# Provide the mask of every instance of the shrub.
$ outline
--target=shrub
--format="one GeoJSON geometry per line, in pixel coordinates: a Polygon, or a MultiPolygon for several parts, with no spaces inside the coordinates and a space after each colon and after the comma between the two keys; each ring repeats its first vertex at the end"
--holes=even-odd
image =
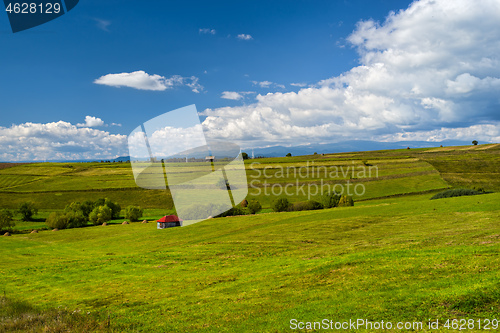
{"type": "Polygon", "coordinates": [[[66,212],[81,212],[82,210],[82,204],[79,202],[72,202],[71,204],[67,205],[66,206],[64,210],[66,212]]]}
{"type": "Polygon", "coordinates": [[[473,140],[472,143],[474,145],[478,145],[478,141],[477,140],[473,140]]]}
{"type": "Polygon", "coordinates": [[[4,209],[0,211],[0,231],[4,229],[7,230],[15,226],[15,222],[13,220],[13,214],[10,210],[4,209]]]}
{"type": "Polygon", "coordinates": [[[323,209],[323,205],[317,201],[309,200],[310,201],[298,202],[297,202],[291,205],[288,210],[293,211],[314,210],[323,209]]]}
{"type": "Polygon", "coordinates": [[[251,214],[255,214],[261,210],[262,208],[262,207],[259,201],[255,200],[250,200],[250,201],[247,206],[247,208],[251,214]]]}
{"type": "Polygon", "coordinates": [[[34,215],[38,213],[38,210],[33,202],[28,201],[20,205],[18,211],[22,216],[23,221],[30,221],[34,215]]]}
{"type": "Polygon", "coordinates": [[[273,211],[278,212],[280,212],[287,211],[290,205],[290,203],[287,198],[278,198],[274,203],[273,201],[272,207],[273,211]]]}
{"type": "Polygon", "coordinates": [[[92,206],[90,206],[91,201],[86,201],[85,203],[88,210],[91,207],[90,211],[91,211],[98,207],[102,206],[106,206],[111,209],[112,213],[112,219],[118,219],[121,211],[121,207],[118,203],[114,202],[107,198],[100,198],[95,201],[92,206]]]}
{"type": "Polygon", "coordinates": [[[245,215],[245,213],[242,208],[236,206],[216,216],[217,217],[235,216],[240,215],[245,215]]]}
{"type": "Polygon", "coordinates": [[[342,196],[339,201],[338,206],[339,207],[343,207],[354,206],[354,202],[351,196],[342,196]]]}
{"type": "Polygon", "coordinates": [[[112,219],[118,219],[121,211],[121,207],[118,203],[114,202],[113,203],[110,199],[106,198],[104,204],[111,209],[111,215],[112,219]]]}
{"type": "Polygon", "coordinates": [[[288,153],[287,152],[286,157],[290,157],[293,155],[290,153],[288,153]]]}
{"type": "Polygon", "coordinates": [[[449,189],[451,190],[447,190],[438,193],[432,197],[431,196],[431,200],[435,199],[446,198],[464,196],[466,196],[483,194],[486,193],[482,191],[478,191],[470,189],[449,189]]]}
{"type": "Polygon", "coordinates": [[[87,220],[81,211],[77,211],[79,212],[68,212],[65,214],[67,218],[68,222],[68,228],[75,228],[82,227],[87,225],[87,220]]]}
{"type": "Polygon", "coordinates": [[[67,211],[63,213],[57,212],[51,213],[46,220],[46,225],[50,228],[54,229],[55,228],[59,229],[74,228],[82,227],[87,225],[87,221],[82,212],[81,211],[75,212],[77,211],[67,211]]]}
{"type": "Polygon", "coordinates": [[[248,202],[245,198],[240,204],[240,206],[244,208],[247,207],[248,203],[248,202]]]}
{"type": "Polygon", "coordinates": [[[99,198],[101,199],[97,199],[93,204],[93,206],[92,210],[97,207],[102,206],[106,205],[105,204],[105,200],[107,199],[103,198],[99,198]]]}
{"type": "Polygon", "coordinates": [[[337,207],[340,200],[341,196],[334,192],[328,192],[330,193],[325,193],[321,198],[321,200],[320,200],[324,208],[332,208],[337,207]]]}
{"type": "Polygon", "coordinates": [[[93,202],[90,200],[86,200],[81,204],[80,208],[84,216],[88,219],[89,214],[90,214],[95,207],[93,202]]]}
{"type": "Polygon", "coordinates": [[[71,216],[77,216],[78,221],[76,223],[75,221],[76,225],[75,227],[86,225],[86,221],[88,220],[90,212],[94,209],[94,204],[92,201],[88,200],[82,203],[78,202],[73,202],[65,207],[64,212],[67,213],[75,213],[71,216]],[[83,216],[84,222],[80,221],[80,216],[83,216]]]}
{"type": "Polygon", "coordinates": [[[100,206],[95,208],[94,209],[89,215],[89,220],[95,225],[99,225],[112,219],[112,209],[105,205],[104,206],[100,206]]]}
{"type": "Polygon", "coordinates": [[[133,206],[128,206],[126,209],[125,214],[125,218],[129,219],[132,222],[137,222],[143,215],[143,209],[139,208],[141,207],[133,206]]]}
{"type": "Polygon", "coordinates": [[[64,214],[59,212],[52,212],[48,217],[45,222],[48,227],[53,229],[57,228],[58,229],[66,229],[69,225],[68,221],[68,217],[64,214]]]}

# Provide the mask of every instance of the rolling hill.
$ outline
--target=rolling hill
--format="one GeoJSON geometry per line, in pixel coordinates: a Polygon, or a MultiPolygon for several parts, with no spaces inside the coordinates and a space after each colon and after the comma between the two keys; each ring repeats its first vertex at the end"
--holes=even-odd
{"type": "MultiPolygon", "coordinates": [[[[292,323],[339,322],[360,319],[371,322],[410,323],[419,332],[450,331],[445,326],[447,320],[478,326],[499,318],[500,302],[499,286],[500,194],[493,193],[476,196],[429,200],[433,193],[453,186],[482,186],[494,192],[498,187],[499,146],[489,146],[410,149],[253,160],[248,162],[248,177],[274,184],[288,184],[296,180],[279,175],[279,171],[306,166],[310,173],[299,181],[315,185],[321,177],[311,171],[313,160],[316,166],[378,166],[378,177],[352,177],[347,174],[332,181],[344,184],[349,181],[366,184],[366,197],[356,198],[355,206],[312,211],[262,214],[212,219],[186,227],[157,230],[154,223],[91,227],[33,234],[19,233],[9,237],[0,237],[1,279],[0,331],[32,331],[173,332],[292,332],[292,323]],[[428,328],[429,319],[439,321],[439,329],[428,328]],[[265,169],[267,174],[252,178],[265,169]]],[[[14,205],[19,198],[36,198],[38,204],[49,203],[55,197],[64,202],[53,202],[53,209],[64,208],[65,201],[95,195],[120,195],[122,199],[134,202],[132,196],[149,191],[133,189],[126,166],[118,164],[37,164],[14,166],[0,171],[2,205],[14,205]]],[[[256,196],[267,208],[272,199],[261,194],[256,196]]],[[[304,200],[299,194],[291,200],[304,200]]]]}

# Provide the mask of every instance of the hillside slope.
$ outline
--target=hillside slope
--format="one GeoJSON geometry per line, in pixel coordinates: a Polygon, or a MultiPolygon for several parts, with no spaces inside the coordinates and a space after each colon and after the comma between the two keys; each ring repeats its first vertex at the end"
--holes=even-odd
{"type": "MultiPolygon", "coordinates": [[[[428,319],[467,318],[496,318],[500,309],[499,247],[500,233],[500,193],[479,196],[432,200],[426,195],[369,201],[353,207],[317,211],[269,214],[208,220],[188,227],[157,231],[154,224],[136,224],[86,228],[0,238],[0,248],[2,287],[8,297],[25,301],[42,308],[64,308],[99,314],[103,318],[110,313],[112,331],[165,332],[222,332],[289,331],[291,318],[301,321],[319,321],[326,318],[336,321],[363,318],[373,321],[420,321],[426,323],[428,319]]],[[[4,318],[1,325],[8,326],[10,321],[4,318]]]]}

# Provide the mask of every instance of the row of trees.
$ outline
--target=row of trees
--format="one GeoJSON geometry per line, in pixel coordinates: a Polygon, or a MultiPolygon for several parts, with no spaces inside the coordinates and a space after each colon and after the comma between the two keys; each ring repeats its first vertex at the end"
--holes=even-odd
{"type": "Polygon", "coordinates": [[[5,230],[11,230],[15,225],[14,218],[14,213],[20,214],[23,221],[31,221],[34,215],[38,214],[38,210],[33,202],[26,202],[21,204],[17,210],[13,211],[6,209],[0,210],[0,231],[5,230]]]}
{"type": "MultiPolygon", "coordinates": [[[[118,203],[114,202],[107,198],[102,198],[95,201],[88,200],[82,203],[78,202],[74,202],[66,206],[63,212],[52,212],[46,220],[47,227],[61,229],[82,227],[87,225],[89,221],[94,225],[100,225],[113,219],[117,219],[120,217],[121,207],[118,203]]],[[[126,218],[133,222],[137,221],[143,216],[143,211],[140,207],[132,206],[128,206],[125,211],[125,218],[126,218]]]]}
{"type": "Polygon", "coordinates": [[[354,202],[351,196],[342,196],[334,192],[330,192],[323,195],[320,199],[321,202],[310,200],[301,202],[291,203],[287,198],[283,197],[279,198],[272,203],[272,207],[273,211],[278,212],[291,211],[314,210],[322,209],[326,208],[343,207],[354,206],[354,202]]]}

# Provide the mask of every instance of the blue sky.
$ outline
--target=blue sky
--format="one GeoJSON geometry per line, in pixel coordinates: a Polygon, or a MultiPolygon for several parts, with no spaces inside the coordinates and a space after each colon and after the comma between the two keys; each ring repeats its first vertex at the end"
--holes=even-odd
{"type": "Polygon", "coordinates": [[[214,137],[236,141],[244,147],[330,142],[348,139],[368,139],[377,141],[471,139],[494,142],[500,141],[499,112],[498,30],[495,21],[499,11],[498,1],[487,1],[470,9],[466,1],[343,1],[166,1],[82,0],[72,11],[53,21],[35,28],[14,34],[10,30],[7,15],[0,15],[0,37],[2,41],[0,76],[0,160],[99,158],[127,155],[126,136],[140,124],[167,111],[195,103],[205,127],[214,137]]]}

